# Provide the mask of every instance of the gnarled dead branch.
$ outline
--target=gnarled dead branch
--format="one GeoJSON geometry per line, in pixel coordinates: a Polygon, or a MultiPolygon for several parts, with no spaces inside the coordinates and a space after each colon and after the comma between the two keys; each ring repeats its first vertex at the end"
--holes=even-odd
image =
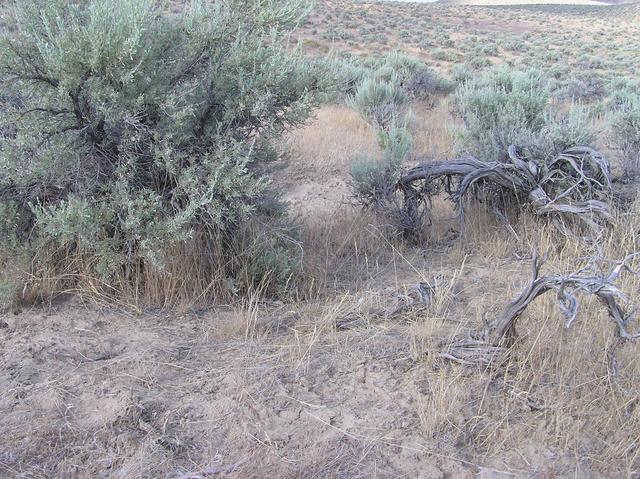
{"type": "Polygon", "coordinates": [[[615,327],[616,340],[609,350],[612,367],[615,371],[615,350],[618,345],[625,342],[640,339],[640,332],[630,333],[628,329],[632,315],[626,313],[621,303],[627,303],[628,299],[615,283],[623,271],[638,274],[629,267],[629,260],[636,255],[632,255],[616,263],[607,275],[595,273],[591,266],[568,275],[556,275],[538,276],[544,260],[537,257],[533,259],[531,280],[518,297],[511,301],[499,316],[478,334],[449,342],[440,356],[444,358],[464,364],[490,364],[502,357],[515,338],[516,323],[523,312],[537,297],[549,291],[554,291],[557,295],[559,307],[566,319],[565,327],[569,329],[577,316],[579,303],[577,294],[582,293],[596,296],[606,308],[615,327]]]}
{"type": "MultiPolygon", "coordinates": [[[[611,188],[610,164],[596,151],[586,147],[577,147],[566,150],[548,161],[537,161],[522,156],[513,144],[508,151],[507,162],[488,162],[471,157],[455,159],[448,161],[426,162],[410,170],[397,182],[396,189],[404,195],[404,209],[407,214],[417,215],[423,205],[428,203],[427,198],[445,189],[458,208],[462,228],[464,224],[464,208],[463,201],[469,191],[481,189],[490,199],[497,212],[501,210],[496,207],[506,192],[522,203],[528,203],[537,215],[551,215],[563,231],[562,218],[570,218],[579,220],[595,232],[599,232],[603,224],[611,220],[608,204],[611,188]]],[[[499,213],[502,219],[507,217],[499,213]]]]}

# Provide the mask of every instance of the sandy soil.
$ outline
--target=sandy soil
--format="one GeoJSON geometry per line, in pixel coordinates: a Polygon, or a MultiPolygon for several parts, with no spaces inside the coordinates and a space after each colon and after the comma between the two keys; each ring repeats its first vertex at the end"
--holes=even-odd
{"type": "MultiPolygon", "coordinates": [[[[3,317],[0,332],[0,413],[3,433],[0,437],[0,474],[4,477],[314,477],[372,478],[377,477],[464,478],[551,477],[551,473],[568,472],[574,459],[532,441],[517,452],[505,449],[499,458],[489,456],[480,463],[470,448],[470,428],[481,402],[502,393],[498,381],[445,366],[429,355],[428,346],[416,347],[416,324],[428,330],[453,328],[457,325],[420,325],[421,316],[386,317],[372,314],[373,303],[379,306],[393,297],[394,284],[359,298],[338,298],[334,304],[259,304],[183,316],[116,312],[87,305],[76,299],[3,317]],[[467,391],[450,390],[449,404],[432,404],[437,391],[461,380],[467,391]],[[342,332],[335,324],[349,324],[342,332]]],[[[463,315],[469,296],[486,293],[488,264],[477,264],[461,277],[453,310],[463,315]]],[[[522,415],[540,414],[525,406],[522,415]]]]}

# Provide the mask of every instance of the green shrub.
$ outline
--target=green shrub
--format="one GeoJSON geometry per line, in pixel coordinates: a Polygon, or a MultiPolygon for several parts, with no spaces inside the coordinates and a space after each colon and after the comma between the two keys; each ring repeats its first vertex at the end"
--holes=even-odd
{"type": "Polygon", "coordinates": [[[367,121],[380,128],[388,128],[397,118],[401,116],[408,103],[408,97],[395,78],[388,82],[371,77],[365,79],[360,85],[350,102],[353,108],[357,110],[367,121]]]}
{"type": "Polygon", "coordinates": [[[449,93],[454,88],[454,83],[437,74],[418,59],[399,52],[391,52],[381,58],[370,60],[364,66],[369,69],[369,73],[357,88],[351,102],[352,107],[361,113],[366,120],[382,128],[387,128],[393,121],[402,120],[407,105],[411,99],[416,99],[433,104],[439,96],[449,93]]]}
{"type": "Polygon", "coordinates": [[[530,137],[531,133],[540,131],[545,121],[545,110],[548,94],[538,74],[530,72],[515,72],[502,68],[497,68],[476,79],[461,85],[456,94],[456,102],[464,123],[464,129],[461,133],[462,148],[467,152],[482,159],[498,159],[504,156],[509,145],[523,143],[530,137]]]}
{"type": "Polygon", "coordinates": [[[401,53],[393,52],[381,58],[369,62],[370,74],[357,89],[350,103],[377,131],[379,144],[382,152],[379,157],[360,156],[354,159],[351,168],[352,190],[356,199],[365,206],[374,208],[389,219],[394,226],[405,233],[415,231],[414,218],[405,214],[403,208],[397,203],[396,186],[404,164],[412,152],[412,139],[409,130],[410,118],[409,103],[413,99],[434,103],[438,95],[450,92],[454,87],[454,83],[438,75],[417,59],[401,53]]]}
{"type": "Polygon", "coordinates": [[[519,39],[511,39],[503,44],[503,48],[508,51],[515,52],[522,52],[526,50],[526,43],[523,41],[519,39]]]}
{"type": "MultiPolygon", "coordinates": [[[[363,206],[376,208],[380,212],[385,214],[392,220],[399,220],[399,216],[395,213],[400,209],[394,207],[396,184],[400,176],[403,165],[408,158],[412,150],[412,138],[406,126],[399,126],[394,124],[387,130],[379,131],[379,142],[383,152],[380,157],[359,156],[354,159],[351,166],[351,186],[355,197],[363,206]]],[[[405,225],[397,224],[398,228],[403,229],[405,225]]]]}
{"type": "Polygon", "coordinates": [[[554,98],[561,101],[570,101],[591,102],[599,100],[603,98],[607,95],[607,90],[602,80],[596,75],[588,75],[583,74],[578,77],[569,77],[550,85],[554,98]]]}
{"type": "Polygon", "coordinates": [[[466,64],[471,68],[475,70],[481,70],[488,67],[492,65],[491,60],[484,56],[479,56],[474,54],[466,59],[466,64]]]}
{"type": "Polygon", "coordinates": [[[33,256],[45,248],[97,258],[91,272],[106,281],[146,264],[161,268],[172,245],[197,239],[219,237],[218,231],[232,231],[255,212],[269,185],[262,166],[275,157],[276,145],[285,130],[303,123],[317,104],[318,94],[330,85],[323,65],[287,51],[277,40],[297,25],[304,12],[303,1],[232,0],[228,2],[194,2],[175,17],[163,13],[154,0],[54,0],[45,3],[32,0],[19,2],[12,13],[10,25],[0,40],[0,78],[5,90],[0,101],[1,124],[14,126],[2,129],[0,148],[0,222],[13,225],[0,241],[30,249],[33,256]]]}
{"type": "Polygon", "coordinates": [[[591,125],[591,120],[590,116],[592,112],[588,109],[577,105],[573,105],[567,114],[559,114],[547,113],[547,118],[543,129],[537,140],[538,145],[542,144],[544,151],[538,153],[538,157],[542,156],[546,151],[552,154],[577,146],[586,146],[593,145],[596,140],[596,133],[591,125]]]}
{"type": "Polygon", "coordinates": [[[457,60],[457,58],[458,58],[456,54],[447,50],[437,49],[433,51],[432,55],[435,60],[442,61],[452,62],[457,60]]]}
{"type": "Polygon", "coordinates": [[[640,80],[631,80],[627,78],[615,78],[610,84],[608,89],[611,91],[610,100],[610,108],[615,111],[627,108],[634,103],[636,96],[640,96],[640,80]]]}
{"type": "Polygon", "coordinates": [[[568,115],[560,114],[549,107],[549,93],[546,84],[538,73],[532,72],[511,71],[505,68],[494,68],[481,77],[464,83],[458,90],[456,96],[457,107],[464,124],[458,135],[458,148],[460,154],[469,154],[484,160],[503,161],[510,145],[514,144],[539,159],[543,160],[569,147],[578,145],[589,146],[594,140],[587,111],[574,106],[568,115]]]}
{"type": "Polygon", "coordinates": [[[465,83],[473,78],[474,72],[468,68],[465,64],[457,63],[452,68],[451,74],[454,82],[460,84],[465,83]]]}
{"type": "Polygon", "coordinates": [[[611,130],[613,145],[620,151],[622,163],[623,171],[626,176],[633,177],[640,175],[640,94],[634,94],[630,93],[624,98],[619,98],[620,103],[616,111],[613,112],[611,118],[611,130]]]}

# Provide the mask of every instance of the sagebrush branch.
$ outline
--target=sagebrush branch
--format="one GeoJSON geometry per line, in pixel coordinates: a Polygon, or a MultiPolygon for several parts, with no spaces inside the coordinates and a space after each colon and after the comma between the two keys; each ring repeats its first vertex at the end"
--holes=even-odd
{"type": "Polygon", "coordinates": [[[502,211],[498,207],[507,192],[520,203],[527,202],[538,216],[549,215],[560,221],[564,217],[578,219],[595,232],[599,232],[604,224],[612,220],[607,201],[611,192],[611,177],[609,163],[596,151],[587,147],[577,147],[566,150],[548,161],[537,161],[520,155],[516,146],[512,145],[508,150],[507,161],[486,161],[471,157],[445,161],[425,162],[411,169],[398,180],[396,187],[404,196],[404,211],[408,214],[417,215],[422,204],[428,204],[427,199],[444,189],[458,208],[462,228],[464,224],[464,199],[470,191],[480,191],[490,199],[497,211],[502,211]]]}
{"type": "MultiPolygon", "coordinates": [[[[618,261],[607,275],[594,273],[590,267],[567,275],[554,274],[540,277],[540,270],[545,260],[535,256],[532,265],[532,274],[530,282],[516,298],[507,305],[501,314],[482,331],[472,336],[447,342],[441,357],[465,364],[489,364],[504,354],[509,346],[513,344],[516,334],[515,329],[517,321],[528,306],[539,296],[549,291],[557,293],[558,307],[566,318],[565,327],[570,328],[578,313],[579,302],[577,294],[582,293],[596,296],[606,308],[610,318],[615,325],[615,345],[628,341],[640,339],[640,332],[631,333],[628,329],[632,315],[626,313],[622,304],[628,301],[626,296],[615,283],[622,272],[627,271],[637,275],[629,266],[629,261],[636,255],[631,255],[622,261],[618,261]]],[[[615,361],[615,347],[610,348],[611,362],[615,361]]]]}

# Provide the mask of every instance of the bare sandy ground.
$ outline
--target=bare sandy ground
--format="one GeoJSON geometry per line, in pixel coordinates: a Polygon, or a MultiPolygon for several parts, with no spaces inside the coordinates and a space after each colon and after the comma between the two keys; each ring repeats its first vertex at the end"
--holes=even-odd
{"type": "MultiPolygon", "coordinates": [[[[371,311],[392,297],[393,284],[387,289],[359,297],[340,297],[333,303],[299,305],[264,303],[187,315],[116,312],[72,300],[3,317],[0,332],[0,414],[3,420],[0,441],[0,474],[4,477],[171,477],[190,478],[221,477],[372,478],[376,477],[463,478],[551,477],[575,471],[574,457],[530,439],[514,450],[508,447],[479,461],[472,436],[479,442],[483,426],[476,414],[501,396],[509,394],[497,379],[444,365],[430,356],[427,345],[416,346],[427,337],[416,335],[416,325],[431,332],[444,326],[416,324],[420,317],[376,317],[371,311]]],[[[460,277],[461,286],[455,309],[462,312],[469,294],[480,294],[485,288],[488,266],[479,264],[460,277]]],[[[529,418],[541,414],[523,402],[518,413],[529,418]]]]}

